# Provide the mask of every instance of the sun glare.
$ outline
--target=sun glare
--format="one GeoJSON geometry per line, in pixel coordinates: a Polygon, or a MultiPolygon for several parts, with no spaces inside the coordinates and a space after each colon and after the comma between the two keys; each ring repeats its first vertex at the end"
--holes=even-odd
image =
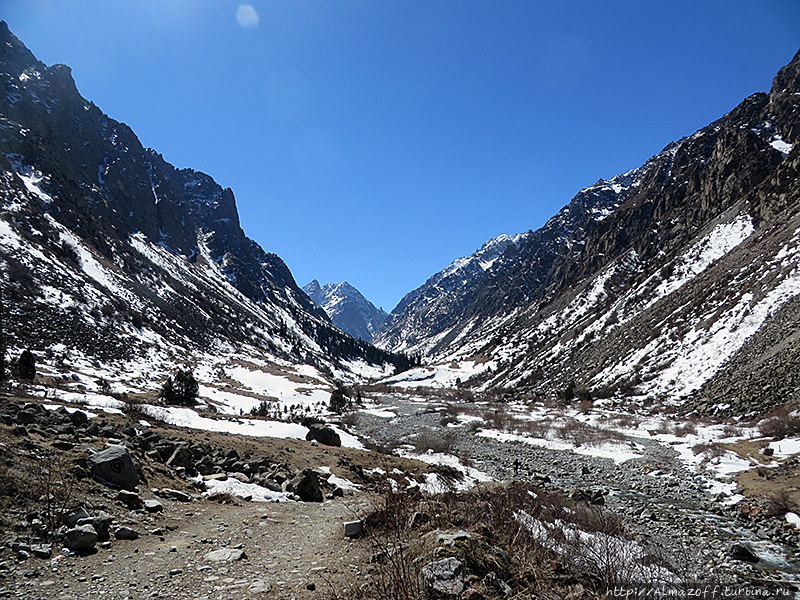
{"type": "Polygon", "coordinates": [[[240,26],[245,29],[252,29],[258,27],[260,21],[259,16],[255,9],[250,4],[241,4],[236,11],[236,18],[240,26]]]}

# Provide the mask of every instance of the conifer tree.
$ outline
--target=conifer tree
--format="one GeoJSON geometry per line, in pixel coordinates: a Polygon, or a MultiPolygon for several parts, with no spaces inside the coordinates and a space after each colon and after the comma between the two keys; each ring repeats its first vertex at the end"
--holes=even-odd
{"type": "Polygon", "coordinates": [[[25,380],[31,380],[35,379],[36,373],[36,364],[34,354],[28,350],[24,350],[20,355],[17,361],[17,374],[20,379],[25,380]]]}
{"type": "Polygon", "coordinates": [[[174,377],[169,376],[162,387],[161,391],[159,395],[163,402],[169,405],[190,406],[194,406],[197,402],[199,391],[199,385],[193,374],[190,370],[179,369],[174,377]]]}

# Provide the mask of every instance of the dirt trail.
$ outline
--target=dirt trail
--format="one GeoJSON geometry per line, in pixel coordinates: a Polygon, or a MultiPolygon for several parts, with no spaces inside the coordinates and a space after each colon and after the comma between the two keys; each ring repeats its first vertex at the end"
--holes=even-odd
{"type": "Polygon", "coordinates": [[[113,540],[110,548],[101,548],[91,556],[58,558],[30,564],[40,572],[39,576],[16,578],[0,589],[1,597],[40,599],[113,598],[163,598],[204,600],[251,598],[306,599],[341,597],[344,590],[365,577],[369,554],[364,544],[344,539],[342,522],[352,520],[367,503],[363,497],[349,496],[324,503],[243,503],[239,505],[223,505],[201,500],[189,504],[165,501],[165,516],[161,519],[172,529],[161,536],[147,535],[133,541],[113,540]],[[246,557],[228,561],[211,561],[207,555],[221,549],[242,550],[246,557]]]}

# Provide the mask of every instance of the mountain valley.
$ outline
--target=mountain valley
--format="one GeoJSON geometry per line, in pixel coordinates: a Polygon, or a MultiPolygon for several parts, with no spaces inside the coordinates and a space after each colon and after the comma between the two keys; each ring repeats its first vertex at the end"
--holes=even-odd
{"type": "Polygon", "coordinates": [[[800,173],[800,53],[776,75],[771,92],[753,94],[721,119],[666,147],[640,167],[585,188],[539,230],[495,237],[412,290],[388,316],[348,283],[298,286],[287,264],[244,235],[232,191],[192,169],[177,169],[79,93],[67,66],[42,64],[0,21],[0,238],[2,374],[0,420],[0,597],[34,599],[106,596],[125,598],[348,598],[573,599],[725,588],[729,596],[796,597],[800,592],[800,173]],[[93,467],[109,449],[137,474],[133,487],[110,481],[93,467]],[[173,401],[167,391],[188,381],[188,399],[173,401]]]}

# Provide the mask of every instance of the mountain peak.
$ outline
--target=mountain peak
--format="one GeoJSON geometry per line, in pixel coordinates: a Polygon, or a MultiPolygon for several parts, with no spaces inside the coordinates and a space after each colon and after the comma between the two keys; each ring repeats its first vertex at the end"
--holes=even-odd
{"type": "Polygon", "coordinates": [[[336,284],[326,284],[321,286],[315,278],[310,283],[303,287],[303,291],[317,304],[324,309],[333,322],[338,328],[354,337],[370,342],[382,325],[387,315],[382,309],[376,307],[368,300],[354,287],[346,281],[336,284]]]}
{"type": "Polygon", "coordinates": [[[383,353],[336,330],[325,312],[299,289],[285,262],[243,234],[232,190],[220,186],[209,175],[190,169],[177,169],[156,152],[144,148],[131,128],[109,117],[78,94],[69,67],[42,63],[2,24],[0,28],[0,109],[4,127],[0,140],[0,254],[9,274],[3,297],[14,299],[14,312],[4,314],[4,332],[10,345],[52,354],[54,346],[93,360],[153,359],[158,364],[175,364],[187,351],[223,352],[235,347],[295,363],[315,364],[327,371],[350,360],[399,364],[406,359],[383,353]]]}

